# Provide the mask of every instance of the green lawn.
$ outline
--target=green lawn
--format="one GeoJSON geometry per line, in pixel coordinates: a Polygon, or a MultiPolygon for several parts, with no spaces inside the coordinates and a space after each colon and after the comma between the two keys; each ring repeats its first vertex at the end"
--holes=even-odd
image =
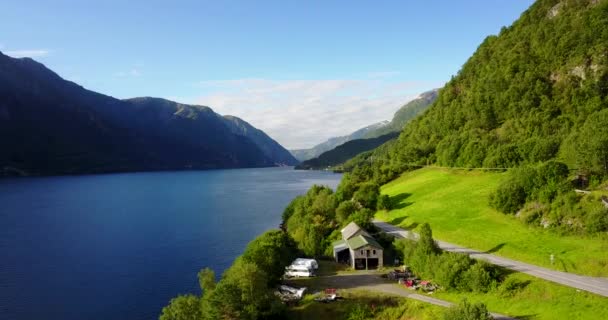
{"type": "Polygon", "coordinates": [[[457,293],[437,292],[434,297],[456,303],[465,297],[471,302],[483,302],[491,311],[512,316],[518,319],[551,320],[567,320],[574,319],[581,320],[608,319],[608,299],[583,291],[545,281],[520,273],[515,273],[507,276],[522,286],[508,295],[502,294],[500,289],[495,289],[486,294],[474,293],[457,293]]]}
{"type": "Polygon", "coordinates": [[[376,217],[398,226],[414,228],[419,224],[425,222],[430,224],[435,238],[483,251],[490,251],[495,254],[546,267],[569,272],[597,276],[608,276],[608,237],[585,238],[577,236],[561,236],[553,232],[525,225],[514,217],[497,212],[488,205],[488,196],[506,174],[471,171],[425,168],[403,174],[401,177],[383,186],[382,193],[390,195],[397,207],[389,212],[378,212],[376,217]],[[555,254],[555,264],[551,265],[549,256],[555,254]]]}

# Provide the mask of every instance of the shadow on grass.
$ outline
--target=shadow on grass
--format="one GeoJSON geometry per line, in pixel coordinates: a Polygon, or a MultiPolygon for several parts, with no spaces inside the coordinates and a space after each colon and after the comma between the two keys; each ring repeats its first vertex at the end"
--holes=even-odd
{"type": "Polygon", "coordinates": [[[397,195],[390,197],[391,207],[393,209],[402,209],[411,205],[415,203],[413,202],[406,202],[404,201],[412,195],[411,193],[402,193],[397,195]]]}
{"type": "Polygon", "coordinates": [[[399,225],[406,219],[409,217],[407,216],[401,216],[403,217],[399,217],[394,219],[389,222],[390,224],[398,226],[399,225]]]}
{"type": "Polygon", "coordinates": [[[503,248],[507,243],[501,243],[496,246],[485,252],[486,253],[493,253],[497,252],[503,248]]]}
{"type": "Polygon", "coordinates": [[[520,315],[514,316],[515,319],[526,320],[528,320],[537,319],[538,315],[539,314],[529,314],[527,315],[520,315]]]}

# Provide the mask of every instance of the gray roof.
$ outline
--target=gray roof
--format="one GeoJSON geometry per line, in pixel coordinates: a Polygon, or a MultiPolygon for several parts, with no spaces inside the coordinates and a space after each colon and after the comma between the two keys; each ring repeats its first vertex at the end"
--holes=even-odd
{"type": "Polygon", "coordinates": [[[350,249],[355,250],[364,246],[369,245],[373,247],[375,247],[379,249],[383,249],[382,247],[375,239],[370,236],[364,235],[359,235],[357,236],[352,238],[346,241],[350,249]]]}
{"type": "Polygon", "coordinates": [[[341,230],[342,236],[344,240],[347,240],[354,236],[357,232],[362,231],[362,233],[368,236],[370,235],[366,232],[354,222],[351,222],[345,227],[341,230]]]}

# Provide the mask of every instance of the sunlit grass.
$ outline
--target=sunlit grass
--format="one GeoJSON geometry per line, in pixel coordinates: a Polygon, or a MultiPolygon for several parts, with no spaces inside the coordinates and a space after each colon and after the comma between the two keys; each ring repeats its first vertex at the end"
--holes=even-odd
{"type": "Polygon", "coordinates": [[[405,227],[414,227],[425,222],[431,225],[435,238],[482,251],[490,251],[495,254],[538,265],[563,271],[596,276],[608,276],[608,239],[604,237],[563,236],[551,231],[525,225],[514,217],[500,213],[490,207],[488,203],[488,196],[496,187],[505,174],[471,171],[426,168],[406,173],[399,178],[382,187],[382,193],[387,194],[397,201],[396,208],[389,212],[378,212],[377,217],[393,224],[405,227]],[[555,255],[555,262],[551,265],[550,258],[551,253],[555,255]]]}

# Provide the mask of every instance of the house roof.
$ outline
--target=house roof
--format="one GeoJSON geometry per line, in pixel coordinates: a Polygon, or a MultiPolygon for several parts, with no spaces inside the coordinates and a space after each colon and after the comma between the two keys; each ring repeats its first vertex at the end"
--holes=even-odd
{"type": "Polygon", "coordinates": [[[355,250],[364,246],[368,245],[381,249],[383,249],[381,245],[373,238],[371,236],[365,235],[359,235],[345,241],[350,249],[355,250]]]}
{"type": "Polygon", "coordinates": [[[344,240],[347,240],[354,236],[357,232],[362,231],[362,233],[368,236],[370,235],[366,232],[354,222],[351,222],[345,227],[341,230],[342,235],[344,240]]]}

